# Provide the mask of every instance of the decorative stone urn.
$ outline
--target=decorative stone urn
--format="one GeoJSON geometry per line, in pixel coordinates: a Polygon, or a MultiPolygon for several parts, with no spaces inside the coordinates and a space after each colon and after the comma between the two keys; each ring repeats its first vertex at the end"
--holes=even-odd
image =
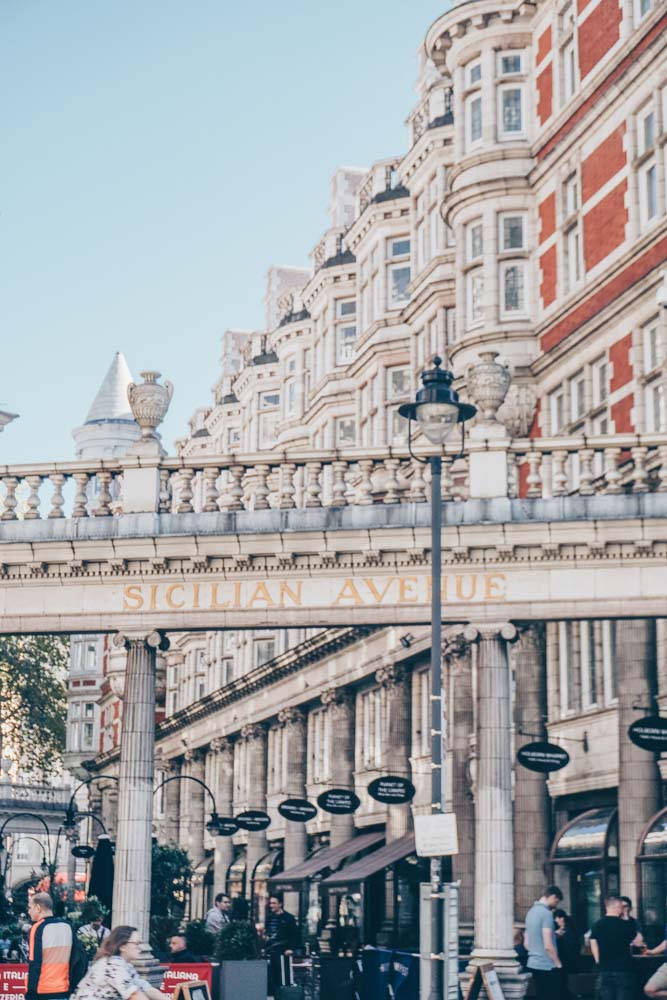
{"type": "Polygon", "coordinates": [[[480,411],[481,423],[490,424],[498,424],[497,413],[505,398],[511,381],[511,375],[508,367],[497,362],[498,352],[488,351],[480,354],[480,363],[470,367],[467,377],[467,384],[468,392],[480,411]]]}
{"type": "Polygon", "coordinates": [[[130,383],[127,390],[129,403],[134,417],[142,432],[142,440],[159,440],[155,429],[164,419],[173,395],[173,385],[168,381],[161,385],[156,381],[161,377],[161,373],[154,371],[142,371],[141,375],[144,380],[141,384],[130,383]]]}

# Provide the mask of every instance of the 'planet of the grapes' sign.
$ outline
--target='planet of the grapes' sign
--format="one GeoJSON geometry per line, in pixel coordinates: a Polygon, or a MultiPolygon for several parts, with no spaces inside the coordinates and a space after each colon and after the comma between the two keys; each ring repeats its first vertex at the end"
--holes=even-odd
{"type": "Polygon", "coordinates": [[[319,795],[317,800],[318,804],[323,810],[332,814],[339,815],[351,814],[359,808],[360,804],[360,799],[353,791],[346,789],[335,788],[325,791],[319,795]]]}
{"type": "Polygon", "coordinates": [[[368,793],[376,801],[387,804],[403,804],[411,801],[415,794],[415,787],[408,779],[400,776],[382,776],[373,780],[368,787],[368,793]]]}

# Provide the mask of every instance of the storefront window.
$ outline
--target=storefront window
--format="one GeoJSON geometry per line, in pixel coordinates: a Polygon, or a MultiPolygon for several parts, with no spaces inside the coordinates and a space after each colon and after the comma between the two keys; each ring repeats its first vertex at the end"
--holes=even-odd
{"type": "Polygon", "coordinates": [[[282,870],[283,853],[281,849],[273,849],[260,859],[254,869],[252,880],[253,912],[255,923],[265,927],[268,907],[269,890],[268,881],[270,876],[282,870]]]}
{"type": "Polygon", "coordinates": [[[575,925],[581,933],[585,933],[602,914],[602,905],[604,897],[619,891],[618,866],[618,837],[617,814],[615,807],[607,806],[585,811],[565,825],[555,838],[551,854],[553,869],[553,879],[565,892],[564,906],[572,914],[575,925]]]}
{"type": "Polygon", "coordinates": [[[638,859],[639,917],[644,937],[649,947],[654,947],[664,940],[667,910],[667,810],[663,810],[651,821],[639,847],[638,859]]]}

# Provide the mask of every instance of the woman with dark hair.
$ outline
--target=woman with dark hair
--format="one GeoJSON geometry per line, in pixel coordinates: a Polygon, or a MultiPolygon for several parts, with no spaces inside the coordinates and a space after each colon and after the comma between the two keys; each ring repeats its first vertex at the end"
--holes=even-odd
{"type": "Polygon", "coordinates": [[[140,977],[132,963],[137,960],[140,954],[141,943],[136,927],[121,925],[113,929],[100,946],[93,962],[72,996],[72,1000],[142,1000],[170,1000],[169,996],[162,993],[140,977]]]}

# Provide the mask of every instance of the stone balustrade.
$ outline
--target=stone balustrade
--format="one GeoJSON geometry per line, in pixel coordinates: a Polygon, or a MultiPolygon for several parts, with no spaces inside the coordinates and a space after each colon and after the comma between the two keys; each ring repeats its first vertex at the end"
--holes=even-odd
{"type": "MultiPolygon", "coordinates": [[[[144,511],[173,514],[302,509],[429,502],[430,474],[428,465],[411,456],[406,447],[395,448],[284,452],[279,451],[209,457],[157,458],[151,462],[133,457],[87,462],[0,466],[0,521],[118,516],[123,513],[124,474],[151,469],[155,474],[155,489],[147,494],[144,511]]],[[[494,490],[479,495],[530,499],[577,495],[667,492],[667,433],[637,435],[575,436],[544,439],[510,439],[470,440],[466,445],[466,458],[458,457],[455,443],[448,445],[443,460],[442,488],[444,501],[476,498],[470,487],[469,458],[484,470],[484,454],[489,454],[489,469],[497,469],[490,456],[505,455],[507,472],[494,490]]]]}

